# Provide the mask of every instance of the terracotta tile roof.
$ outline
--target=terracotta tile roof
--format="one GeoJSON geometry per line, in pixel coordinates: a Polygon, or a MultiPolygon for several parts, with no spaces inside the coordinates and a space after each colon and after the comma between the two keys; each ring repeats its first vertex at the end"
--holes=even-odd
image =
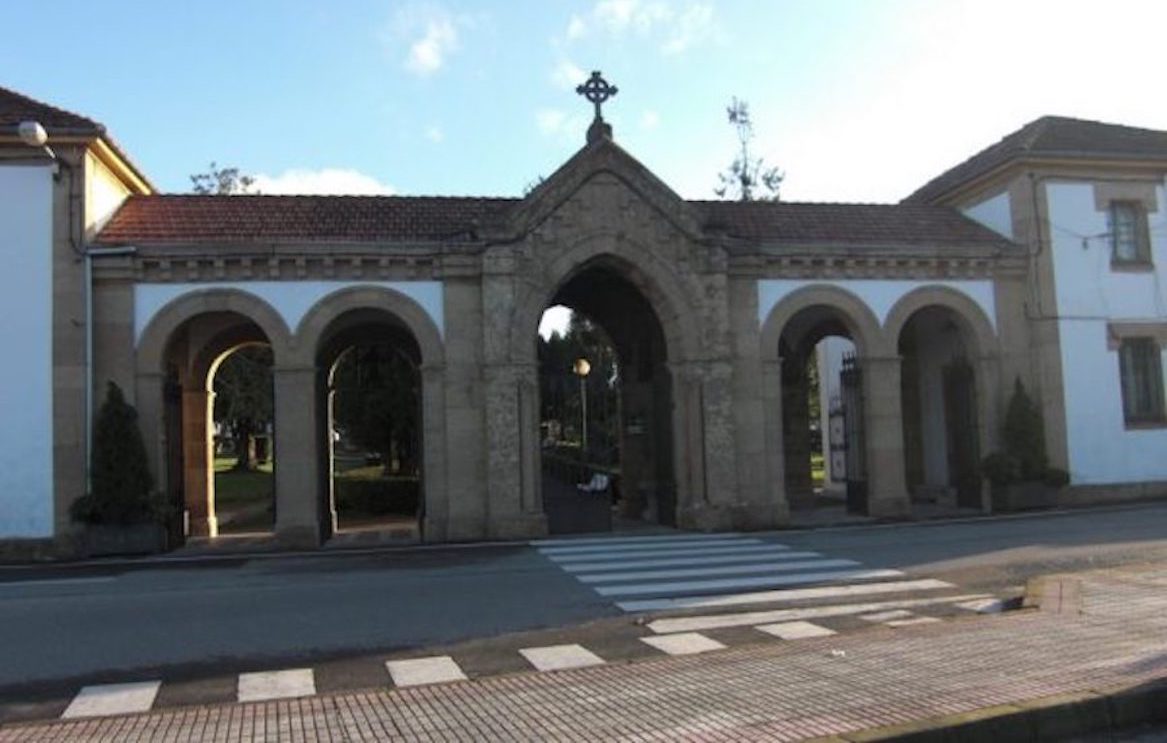
{"type": "MultiPolygon", "coordinates": [[[[212,243],[236,245],[251,242],[385,242],[418,241],[455,242],[473,240],[482,226],[499,224],[518,200],[495,198],[348,196],[257,196],[150,195],[130,197],[99,234],[97,243],[147,245],[212,243]]],[[[803,244],[894,244],[939,246],[1002,245],[1008,241],[950,208],[932,206],[689,201],[706,229],[743,240],[792,242],[803,244]]]]}
{"type": "Polygon", "coordinates": [[[933,179],[904,199],[904,203],[929,203],[941,197],[954,188],[985,173],[1013,159],[1026,156],[1067,159],[1152,159],[1167,160],[1167,132],[1064,117],[1046,116],[1033,121],[933,179]]]}
{"type": "Polygon", "coordinates": [[[517,200],[484,198],[375,196],[153,195],[129,197],[101,231],[96,241],[103,244],[157,244],[279,242],[457,241],[470,239],[479,226],[496,218],[517,200]]]}
{"type": "Polygon", "coordinates": [[[864,244],[950,247],[955,246],[997,246],[1009,244],[1007,239],[950,208],[925,205],[764,202],[725,202],[690,202],[703,212],[705,228],[747,240],[760,240],[807,244],[864,244]]]}
{"type": "Polygon", "coordinates": [[[99,136],[104,134],[105,130],[101,124],[87,118],[36,100],[6,88],[0,87],[0,130],[10,129],[14,131],[20,122],[32,120],[37,121],[44,126],[50,136],[57,135],[86,135],[99,136]]]}

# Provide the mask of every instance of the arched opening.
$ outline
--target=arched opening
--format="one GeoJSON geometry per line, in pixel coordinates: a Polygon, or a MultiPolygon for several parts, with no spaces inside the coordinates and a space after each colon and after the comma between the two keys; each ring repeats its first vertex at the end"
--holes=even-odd
{"type": "Polygon", "coordinates": [[[276,453],[271,346],[265,332],[251,319],[234,311],[201,313],[182,322],[169,337],[162,357],[165,376],[163,424],[166,444],[166,484],[171,501],[182,508],[185,535],[193,537],[266,534],[273,530],[276,516],[275,480],[276,453]]]}
{"type": "Polygon", "coordinates": [[[424,511],[421,354],[419,343],[402,320],[387,311],[370,308],[350,310],[337,317],[323,330],[317,353],[320,458],[323,536],[360,535],[382,542],[419,542],[424,511]]]}
{"type": "Polygon", "coordinates": [[[553,534],[635,528],[652,524],[675,525],[676,501],[672,454],[672,395],[664,332],[657,314],[641,291],[615,268],[600,262],[583,269],[562,285],[551,299],[538,340],[542,493],[549,531],[553,534]]]}
{"type": "Polygon", "coordinates": [[[979,470],[980,448],[980,422],[975,361],[978,355],[975,336],[959,314],[949,307],[928,304],[912,313],[904,323],[898,337],[898,351],[901,357],[901,394],[903,415],[905,478],[913,503],[934,504],[941,507],[982,508],[982,481],[979,470]]]}
{"type": "Polygon", "coordinates": [[[851,323],[845,313],[833,306],[822,304],[805,307],[792,315],[782,331],[779,342],[782,380],[782,426],[787,500],[794,520],[811,516],[817,511],[829,509],[865,514],[867,510],[867,483],[862,368],[851,323]]]}

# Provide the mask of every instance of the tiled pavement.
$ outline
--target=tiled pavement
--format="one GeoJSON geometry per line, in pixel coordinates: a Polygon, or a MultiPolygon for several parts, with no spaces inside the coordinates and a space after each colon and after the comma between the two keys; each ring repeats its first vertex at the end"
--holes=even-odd
{"type": "Polygon", "coordinates": [[[1081,578],[1080,604],[1057,611],[1024,611],[952,622],[941,622],[743,646],[634,663],[597,665],[549,672],[531,672],[397,689],[321,695],[254,703],[193,707],[122,716],[0,728],[0,741],[118,740],[661,740],[796,740],[961,713],[1043,697],[1167,678],[1167,571],[1089,573],[1081,578]]]}

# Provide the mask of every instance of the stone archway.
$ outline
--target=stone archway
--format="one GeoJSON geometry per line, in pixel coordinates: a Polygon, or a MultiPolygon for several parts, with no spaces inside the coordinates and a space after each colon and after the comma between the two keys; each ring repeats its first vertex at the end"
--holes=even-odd
{"type": "Polygon", "coordinates": [[[806,392],[801,373],[818,341],[831,335],[850,339],[856,350],[848,429],[848,506],[874,516],[906,516],[908,504],[903,483],[902,438],[899,417],[899,363],[875,314],[859,297],[839,287],[821,283],[800,288],[779,301],[764,320],[761,332],[768,478],[779,491],[772,500],[790,507],[790,486],[809,485],[809,445],[787,438],[805,414],[806,392]]]}
{"type": "Polygon", "coordinates": [[[184,517],[186,531],[173,526],[174,535],[217,536],[219,528],[215,487],[213,422],[214,400],[212,381],[218,363],[240,347],[256,344],[269,346],[277,363],[288,356],[288,332],[280,316],[267,303],[243,291],[216,289],[190,292],[172,300],[155,315],[141,333],[135,355],[135,394],[143,436],[159,488],[169,495],[184,517]]]}
{"type": "Polygon", "coordinates": [[[292,361],[297,387],[312,386],[303,399],[315,401],[301,423],[301,445],[310,452],[303,474],[314,486],[312,521],[319,538],[329,538],[341,525],[337,512],[334,488],[331,420],[334,397],[333,378],[342,353],[359,346],[383,346],[399,350],[417,373],[419,474],[419,524],[413,539],[440,540],[445,538],[447,513],[444,390],[444,347],[441,332],[423,309],[411,299],[386,287],[356,286],[327,295],[306,313],[296,332],[292,361]]]}
{"type": "Polygon", "coordinates": [[[888,337],[895,340],[902,362],[901,390],[906,482],[914,501],[982,510],[986,505],[983,485],[979,472],[980,457],[994,445],[996,424],[994,411],[997,389],[996,335],[982,308],[965,295],[945,286],[922,287],[902,298],[890,311],[886,325],[888,337]]]}
{"type": "MultiPolygon", "coordinates": [[[[643,434],[634,421],[633,435],[650,435],[655,438],[646,468],[656,473],[642,481],[651,492],[652,518],[687,527],[704,526],[700,512],[705,501],[704,440],[700,387],[706,381],[694,362],[705,322],[692,311],[681,277],[652,254],[618,235],[602,235],[586,237],[531,272],[536,280],[528,284],[514,304],[506,332],[512,380],[497,380],[517,392],[515,424],[523,433],[516,453],[520,468],[521,509],[528,514],[542,518],[543,504],[540,460],[538,375],[535,358],[535,335],[544,310],[566,296],[570,304],[587,304],[588,284],[598,280],[620,287],[621,296],[635,307],[632,318],[614,319],[611,308],[576,306],[611,332],[610,326],[632,324],[656,338],[641,383],[649,385],[631,394],[642,398],[625,411],[630,414],[639,404],[654,411],[654,425],[643,434]],[[655,398],[649,406],[644,396],[655,398]]],[[[496,484],[508,479],[505,472],[492,479],[492,500],[496,484]]],[[[503,461],[492,458],[492,467],[503,461]]],[[[511,411],[498,411],[505,417],[511,411]]]]}

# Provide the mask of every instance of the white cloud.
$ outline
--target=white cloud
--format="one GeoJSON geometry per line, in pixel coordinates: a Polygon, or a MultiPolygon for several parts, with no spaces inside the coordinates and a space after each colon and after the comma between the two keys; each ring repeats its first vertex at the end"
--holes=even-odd
{"type": "Polygon", "coordinates": [[[587,31],[587,23],[577,14],[573,14],[569,21],[566,33],[566,37],[569,41],[579,39],[586,35],[587,31]]]}
{"type": "Polygon", "coordinates": [[[557,63],[550,76],[553,83],[558,87],[565,90],[573,90],[579,85],[586,81],[589,75],[569,60],[564,59],[557,63]]]}
{"type": "Polygon", "coordinates": [[[691,4],[678,16],[669,30],[666,40],[662,46],[662,51],[667,54],[678,54],[710,37],[715,31],[714,11],[711,5],[698,4],[691,4]]]}
{"type": "Polygon", "coordinates": [[[406,64],[407,69],[419,75],[429,75],[441,68],[447,55],[457,47],[458,34],[451,20],[444,18],[431,21],[427,24],[424,36],[411,44],[406,64]]]}
{"type": "Polygon", "coordinates": [[[631,34],[658,42],[662,53],[671,55],[681,53],[719,35],[719,28],[712,3],[698,0],[689,0],[679,7],[671,0],[599,0],[593,7],[587,20],[579,15],[573,14],[567,28],[566,38],[569,42],[584,37],[593,26],[615,37],[631,34]]]}
{"type": "Polygon", "coordinates": [[[424,136],[430,141],[436,144],[444,141],[444,132],[437,126],[430,126],[425,131],[424,136]]]}
{"type": "Polygon", "coordinates": [[[328,195],[391,195],[396,192],[392,186],[379,182],[373,177],[353,169],[337,168],[324,168],[316,170],[301,168],[292,168],[277,176],[262,174],[256,175],[254,187],[260,194],[277,195],[307,194],[328,195]]]}
{"type": "Polygon", "coordinates": [[[403,67],[415,75],[426,77],[436,73],[446,65],[450,56],[460,48],[461,31],[475,24],[480,18],[467,15],[454,15],[440,5],[426,2],[408,2],[399,7],[388,26],[381,34],[381,40],[388,52],[395,57],[404,51],[403,67]]]}
{"type": "Polygon", "coordinates": [[[645,110],[640,117],[640,126],[643,130],[650,131],[655,129],[659,126],[660,120],[659,114],[653,110],[645,110]]]}

